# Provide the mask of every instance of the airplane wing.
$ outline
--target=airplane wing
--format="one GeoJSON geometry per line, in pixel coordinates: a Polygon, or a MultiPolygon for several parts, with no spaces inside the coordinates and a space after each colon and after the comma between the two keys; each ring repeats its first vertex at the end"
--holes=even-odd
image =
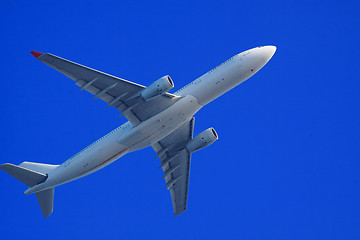
{"type": "Polygon", "coordinates": [[[185,123],[172,133],[152,146],[157,153],[157,157],[160,157],[161,165],[164,173],[163,177],[166,181],[166,189],[170,190],[175,215],[180,214],[186,210],[187,204],[190,169],[191,155],[185,148],[185,147],[189,140],[193,138],[194,119],[193,117],[190,121],[185,123]]]}
{"type": "Polygon", "coordinates": [[[108,103],[108,107],[112,106],[118,109],[131,123],[135,126],[157,114],[169,107],[179,99],[175,94],[166,93],[145,102],[141,97],[133,98],[146,87],[105,73],[104,73],[53,55],[48,53],[44,54],[38,52],[32,51],[31,54],[40,61],[51,67],[75,81],[77,86],[81,87],[81,90],[85,90],[95,95],[94,99],[100,98],[101,99],[108,103]]]}

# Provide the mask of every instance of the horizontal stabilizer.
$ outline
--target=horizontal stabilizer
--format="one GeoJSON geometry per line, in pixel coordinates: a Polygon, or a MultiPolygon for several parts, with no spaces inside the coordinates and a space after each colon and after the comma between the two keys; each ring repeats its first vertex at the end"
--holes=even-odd
{"type": "Polygon", "coordinates": [[[0,165],[0,169],[22,182],[28,186],[31,187],[45,181],[47,179],[47,175],[27,169],[22,167],[7,163],[0,165]]]}
{"type": "Polygon", "coordinates": [[[26,161],[22,163],[19,166],[33,171],[45,174],[47,174],[59,166],[59,165],[44,164],[42,163],[26,162],[26,161]]]}
{"type": "Polygon", "coordinates": [[[39,204],[44,217],[45,218],[46,218],[51,215],[51,214],[53,211],[53,206],[54,192],[54,188],[52,188],[47,190],[46,190],[36,193],[35,194],[37,198],[39,204]]]}

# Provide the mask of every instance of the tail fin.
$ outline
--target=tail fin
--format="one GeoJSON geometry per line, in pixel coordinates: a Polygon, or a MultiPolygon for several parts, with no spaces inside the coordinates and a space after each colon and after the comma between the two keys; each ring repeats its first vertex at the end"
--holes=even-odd
{"type": "Polygon", "coordinates": [[[54,192],[54,188],[51,188],[34,194],[36,195],[36,196],[42,212],[44,217],[45,218],[46,218],[51,215],[51,214],[53,211],[53,206],[54,192]]]}
{"type": "MultiPolygon", "coordinates": [[[[43,182],[47,179],[47,173],[48,173],[58,167],[58,165],[53,165],[37,163],[27,162],[22,162],[19,166],[7,163],[0,165],[0,169],[4,171],[25,184],[30,187],[32,187],[43,182]]],[[[39,192],[35,193],[36,196],[43,214],[45,218],[49,216],[53,211],[54,188],[52,188],[39,192]]]]}
{"type": "Polygon", "coordinates": [[[47,175],[42,173],[36,172],[22,167],[7,163],[0,165],[0,169],[22,182],[28,186],[31,187],[45,181],[47,179],[47,175]]]}

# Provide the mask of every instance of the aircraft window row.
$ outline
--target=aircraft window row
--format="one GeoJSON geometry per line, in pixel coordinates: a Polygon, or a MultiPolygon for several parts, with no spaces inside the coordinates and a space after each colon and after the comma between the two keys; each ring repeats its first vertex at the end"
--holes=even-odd
{"type": "Polygon", "coordinates": [[[86,150],[88,149],[97,143],[109,136],[113,133],[119,130],[120,128],[121,130],[121,126],[117,128],[101,138],[91,144],[76,154],[69,159],[70,160],[76,157],[86,150]]]}
{"type": "MultiPolygon", "coordinates": [[[[229,62],[235,58],[239,56],[239,54],[236,55],[229,59],[224,62],[218,66],[212,69],[208,72],[206,73],[210,73],[214,71],[221,66],[229,62]]],[[[186,85],[175,92],[174,94],[177,94],[178,92],[182,92],[181,91],[195,83],[195,81],[196,81],[200,78],[196,79],[197,80],[193,81],[187,85],[186,85]]]]}
{"type": "Polygon", "coordinates": [[[226,61],[222,63],[208,72],[209,73],[213,72],[214,70],[225,64],[229,62],[238,56],[239,55],[236,55],[226,61]]]}
{"type": "Polygon", "coordinates": [[[195,81],[198,80],[197,78],[196,80],[194,81],[190,82],[190,83],[186,85],[174,93],[175,94],[179,92],[192,85],[196,82],[195,81]]]}
{"type": "MultiPolygon", "coordinates": [[[[240,54],[236,55],[226,61],[214,68],[208,72],[207,73],[207,74],[212,72],[216,69],[225,64],[229,62],[235,58],[239,56],[239,55],[240,54]]],[[[186,85],[174,93],[175,94],[179,93],[177,92],[181,92],[181,91],[195,83],[195,81],[196,81],[200,78],[197,79],[194,81],[190,83],[187,85],[186,85]]]]}

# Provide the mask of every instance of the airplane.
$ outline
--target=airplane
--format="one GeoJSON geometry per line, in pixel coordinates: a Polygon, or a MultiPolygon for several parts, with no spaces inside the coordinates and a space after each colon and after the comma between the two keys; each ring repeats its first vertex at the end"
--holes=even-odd
{"type": "Polygon", "coordinates": [[[201,108],[254,75],[271,59],[276,50],[276,46],[261,46],[239,53],[172,94],[167,92],[175,87],[173,80],[167,75],[155,81],[147,87],[98,71],[51,54],[30,51],[35,58],[70,78],[79,86],[81,91],[85,90],[93,94],[95,99],[101,99],[111,106],[117,108],[128,121],[82,150],[60,165],[55,165],[30,162],[26,161],[18,165],[7,163],[0,165],[0,169],[14,177],[29,187],[24,193],[26,195],[35,193],[37,199],[44,217],[50,216],[53,211],[54,188],[58,186],[83,177],[101,169],[128,153],[151,146],[156,151],[156,158],[160,158],[160,167],[163,171],[163,177],[166,182],[166,187],[170,192],[175,216],[184,212],[187,207],[191,154],[210,145],[218,140],[218,134],[212,126],[193,138],[194,116],[201,108]]]}

